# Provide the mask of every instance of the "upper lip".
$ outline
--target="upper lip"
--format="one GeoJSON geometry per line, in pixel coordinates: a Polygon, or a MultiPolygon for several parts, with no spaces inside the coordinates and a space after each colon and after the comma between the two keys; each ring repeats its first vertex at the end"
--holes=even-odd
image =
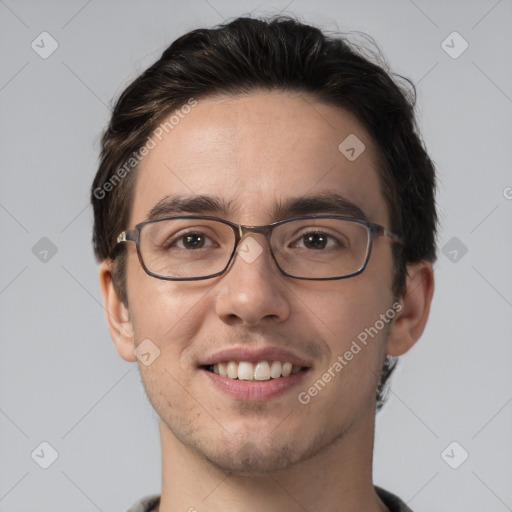
{"type": "Polygon", "coordinates": [[[201,366],[207,366],[216,364],[220,362],[233,361],[243,361],[255,363],[261,361],[274,361],[289,362],[295,365],[309,368],[312,364],[305,359],[284,348],[278,347],[265,347],[257,349],[246,347],[233,347],[218,351],[202,359],[199,364],[201,366]]]}

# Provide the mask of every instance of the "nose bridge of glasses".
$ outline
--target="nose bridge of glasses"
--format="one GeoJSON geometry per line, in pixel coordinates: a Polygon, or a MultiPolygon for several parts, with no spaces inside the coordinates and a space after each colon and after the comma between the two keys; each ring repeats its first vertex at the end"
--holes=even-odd
{"type": "Polygon", "coordinates": [[[239,225],[239,229],[240,233],[250,232],[259,233],[264,233],[272,231],[271,230],[271,226],[269,225],[239,225]]]}
{"type": "Polygon", "coordinates": [[[235,248],[232,254],[238,253],[243,260],[248,263],[252,263],[256,259],[263,253],[272,254],[272,250],[270,246],[270,235],[272,231],[272,226],[260,226],[238,225],[238,229],[236,232],[235,248]]]}
{"type": "Polygon", "coordinates": [[[260,226],[238,225],[238,242],[252,235],[261,235],[263,238],[268,240],[272,231],[272,227],[267,225],[268,226],[260,226]]]}

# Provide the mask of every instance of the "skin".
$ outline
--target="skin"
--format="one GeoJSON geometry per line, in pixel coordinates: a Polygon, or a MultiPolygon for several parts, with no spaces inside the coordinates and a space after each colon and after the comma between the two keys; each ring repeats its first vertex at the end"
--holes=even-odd
{"type": "MultiPolygon", "coordinates": [[[[385,354],[400,355],[407,351],[421,335],[427,319],[433,291],[432,265],[425,261],[408,267],[407,293],[400,299],[403,307],[392,323],[378,333],[323,390],[306,405],[299,404],[297,394],[310,388],[360,334],[393,305],[391,241],[377,237],[367,268],[362,274],[348,279],[322,282],[291,279],[281,274],[266,250],[251,264],[237,256],[226,274],[209,280],[179,283],[156,279],[146,274],[138,261],[135,244],[128,243],[127,287],[128,305],[124,305],[114,291],[108,259],[100,265],[100,281],[111,335],[122,358],[138,362],[132,351],[147,337],[160,348],[160,356],[149,366],[138,363],[146,391],[159,416],[162,447],[162,485],[161,512],[190,509],[227,512],[273,510],[342,512],[387,510],[373,490],[372,469],[376,385],[385,354]],[[234,345],[289,347],[312,364],[301,384],[267,401],[241,402],[214,387],[196,365],[202,356],[234,345]]],[[[380,188],[376,152],[371,139],[354,116],[303,95],[279,92],[203,99],[151,152],[138,168],[129,227],[146,220],[149,210],[167,194],[214,194],[233,202],[228,221],[250,225],[263,225],[276,221],[270,213],[275,203],[288,198],[334,191],[358,205],[371,221],[389,227],[389,213],[380,188]],[[350,134],[356,134],[367,148],[353,163],[340,153],[338,145],[350,134]]],[[[251,235],[267,250],[266,240],[261,235],[251,235]]]]}

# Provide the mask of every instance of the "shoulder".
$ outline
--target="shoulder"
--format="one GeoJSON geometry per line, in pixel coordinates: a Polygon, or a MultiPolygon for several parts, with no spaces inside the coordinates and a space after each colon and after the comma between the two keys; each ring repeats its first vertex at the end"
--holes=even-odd
{"type": "Polygon", "coordinates": [[[395,495],[379,487],[375,486],[375,490],[379,497],[382,501],[388,508],[390,512],[412,512],[412,510],[399,498],[395,495]]]}
{"type": "Polygon", "coordinates": [[[148,496],[143,498],[135,503],[132,507],[127,510],[127,512],[151,512],[154,508],[158,506],[160,501],[160,495],[154,495],[148,496]]]}

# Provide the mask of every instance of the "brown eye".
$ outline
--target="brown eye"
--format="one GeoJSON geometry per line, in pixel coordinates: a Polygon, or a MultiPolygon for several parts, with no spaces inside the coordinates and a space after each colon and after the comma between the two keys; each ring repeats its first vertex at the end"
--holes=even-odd
{"type": "Polygon", "coordinates": [[[322,249],[326,247],[328,241],[328,237],[322,233],[313,233],[304,236],[303,239],[305,247],[309,249],[322,249]]]}
{"type": "Polygon", "coordinates": [[[191,233],[193,234],[188,234],[182,237],[178,240],[177,246],[181,248],[188,249],[202,248],[205,243],[205,239],[204,235],[197,233],[191,233]]]}

